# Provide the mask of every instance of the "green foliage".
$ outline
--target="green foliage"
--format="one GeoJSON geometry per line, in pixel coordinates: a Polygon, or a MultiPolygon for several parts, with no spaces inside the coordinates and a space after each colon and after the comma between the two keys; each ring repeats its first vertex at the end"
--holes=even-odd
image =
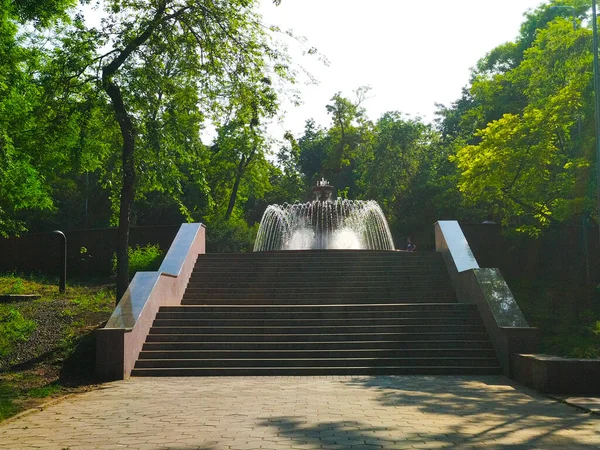
{"type": "Polygon", "coordinates": [[[206,224],[208,229],[206,246],[207,252],[247,252],[252,251],[256,234],[258,230],[258,224],[250,226],[241,218],[232,217],[228,220],[219,217],[208,220],[206,224]]]}
{"type": "Polygon", "coordinates": [[[25,342],[36,329],[37,325],[34,321],[26,319],[19,311],[11,308],[6,311],[0,310],[0,358],[5,358],[11,351],[13,345],[18,342],[25,342]]]}
{"type": "Polygon", "coordinates": [[[593,129],[592,77],[591,32],[583,27],[574,30],[571,22],[562,18],[551,21],[542,21],[545,27],[537,30],[535,37],[514,64],[507,64],[498,69],[492,62],[498,58],[491,54],[480,66],[480,71],[474,75],[470,93],[474,100],[466,111],[461,112],[464,121],[469,114],[476,116],[479,129],[473,133],[470,145],[459,145],[459,149],[452,158],[460,172],[459,188],[470,203],[482,205],[502,218],[505,224],[512,223],[517,230],[536,235],[552,222],[563,222],[582,214],[589,216],[594,210],[594,184],[591,169],[594,160],[593,129]]]}
{"type": "Polygon", "coordinates": [[[398,241],[422,228],[424,223],[433,223],[447,210],[450,217],[458,210],[459,201],[451,197],[456,190],[447,174],[452,169],[447,160],[447,151],[441,144],[438,132],[419,118],[410,118],[399,112],[388,112],[382,115],[375,124],[369,121],[360,105],[365,101],[368,88],[357,89],[357,100],[353,102],[336,93],[327,109],[333,118],[330,128],[318,128],[313,121],[307,121],[303,135],[296,140],[287,136],[290,144],[285,153],[280,153],[288,175],[298,174],[296,183],[304,186],[296,191],[305,195],[300,200],[305,201],[315,181],[323,176],[335,186],[339,197],[354,199],[374,199],[380,204],[398,241]]]}
{"type": "MultiPolygon", "coordinates": [[[[129,277],[131,280],[137,271],[155,271],[159,268],[163,258],[163,253],[158,244],[149,244],[144,247],[136,246],[135,248],[129,247],[128,251],[129,261],[129,277]]],[[[116,253],[112,260],[112,268],[114,274],[116,272],[117,264],[116,253]]],[[[95,298],[91,300],[92,303],[98,303],[99,299],[101,303],[102,299],[95,298]]],[[[86,302],[90,301],[88,298],[86,302]]]]}

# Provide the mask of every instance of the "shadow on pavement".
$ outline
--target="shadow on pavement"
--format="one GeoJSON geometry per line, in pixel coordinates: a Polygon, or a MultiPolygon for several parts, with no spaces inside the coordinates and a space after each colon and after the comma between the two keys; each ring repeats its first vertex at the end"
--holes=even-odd
{"type": "Polygon", "coordinates": [[[382,406],[393,408],[404,407],[418,411],[417,418],[426,413],[429,417],[444,416],[444,429],[438,432],[433,429],[426,434],[418,433],[425,440],[467,445],[480,445],[487,442],[486,449],[527,449],[531,448],[600,449],[600,418],[560,403],[519,385],[504,377],[426,376],[385,377],[358,378],[342,382],[351,386],[375,390],[377,394],[377,400],[382,406]]]}
{"type": "Polygon", "coordinates": [[[353,448],[363,446],[375,449],[394,444],[394,441],[377,437],[376,432],[386,430],[382,427],[375,427],[354,421],[323,422],[313,426],[307,426],[305,422],[295,417],[278,417],[266,419],[258,424],[261,426],[277,428],[277,434],[293,440],[295,444],[310,446],[314,448],[337,449],[353,448]]]}

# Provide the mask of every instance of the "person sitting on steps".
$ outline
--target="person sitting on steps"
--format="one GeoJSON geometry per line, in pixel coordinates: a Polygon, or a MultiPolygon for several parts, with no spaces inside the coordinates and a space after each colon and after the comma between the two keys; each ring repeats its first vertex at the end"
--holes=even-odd
{"type": "Polygon", "coordinates": [[[413,242],[411,237],[407,237],[407,251],[412,252],[416,251],[416,246],[413,242]]]}

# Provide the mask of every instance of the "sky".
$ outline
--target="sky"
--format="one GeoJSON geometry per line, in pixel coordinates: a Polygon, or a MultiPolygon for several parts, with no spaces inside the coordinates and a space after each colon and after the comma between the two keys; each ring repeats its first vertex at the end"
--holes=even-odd
{"type": "Polygon", "coordinates": [[[429,121],[433,121],[436,102],[447,105],[459,98],[462,89],[468,82],[471,68],[494,47],[516,38],[525,12],[542,4],[544,0],[430,0],[426,2],[413,0],[283,0],[280,6],[274,6],[271,0],[261,0],[260,11],[266,23],[293,30],[296,35],[307,37],[309,47],[314,45],[329,61],[328,67],[318,62],[317,58],[301,57],[296,61],[308,70],[319,82],[317,86],[300,83],[297,87],[301,91],[303,106],[295,107],[288,103],[284,104],[285,118],[270,125],[269,131],[273,138],[280,140],[285,130],[291,130],[296,137],[301,136],[306,119],[312,118],[324,127],[330,123],[325,107],[335,93],[340,92],[346,97],[354,99],[354,91],[360,86],[371,85],[370,97],[363,104],[370,119],[375,120],[385,112],[394,110],[429,121]]]}

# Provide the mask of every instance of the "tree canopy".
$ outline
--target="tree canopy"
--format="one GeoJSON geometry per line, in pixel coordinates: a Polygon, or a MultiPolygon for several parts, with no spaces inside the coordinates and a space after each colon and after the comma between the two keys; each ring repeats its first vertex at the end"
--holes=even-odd
{"type": "Polygon", "coordinates": [[[307,117],[303,133],[271,137],[267,123],[277,117],[282,96],[296,80],[296,66],[277,37],[280,30],[263,25],[255,0],[214,1],[160,0],[107,0],[95,6],[100,22],[92,23],[76,9],[76,0],[24,1],[0,0],[0,235],[6,236],[27,231],[119,226],[118,273],[119,294],[126,288],[128,232],[130,225],[156,225],[199,220],[209,225],[208,248],[234,251],[249,250],[257,225],[267,204],[309,200],[315,181],[325,176],[343,197],[377,200],[383,208],[397,241],[440,219],[481,220],[491,213],[508,228],[538,236],[550,224],[586,219],[598,222],[595,176],[596,170],[591,38],[587,0],[552,0],[527,13],[516,39],[493,48],[475,64],[459,98],[450,105],[439,105],[434,123],[393,110],[371,119],[368,115],[370,87],[359,87],[352,93],[334,92],[325,106],[330,121],[322,125],[307,117]]]}

